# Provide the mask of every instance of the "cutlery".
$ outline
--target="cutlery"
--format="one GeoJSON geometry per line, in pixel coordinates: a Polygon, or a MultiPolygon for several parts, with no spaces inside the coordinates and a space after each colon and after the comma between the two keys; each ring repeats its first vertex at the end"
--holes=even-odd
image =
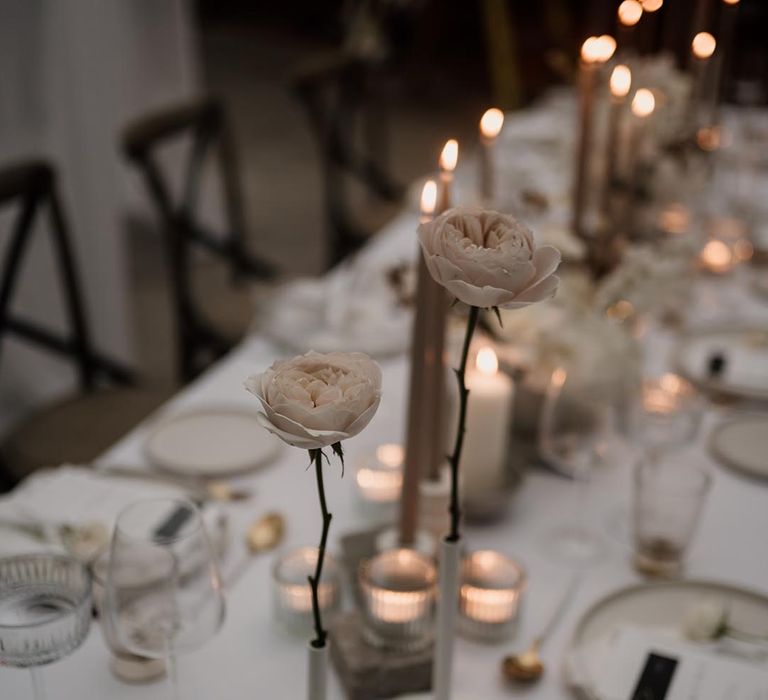
{"type": "Polygon", "coordinates": [[[541,678],[545,670],[545,665],[540,653],[541,646],[556,627],[562,617],[579,586],[581,579],[580,574],[574,574],[565,590],[559,603],[555,609],[543,630],[532,642],[528,649],[521,653],[509,655],[502,660],[502,674],[509,680],[515,681],[534,682],[541,678]]]}
{"type": "Polygon", "coordinates": [[[285,519],[280,513],[270,512],[253,522],[246,533],[245,542],[248,553],[238,564],[226,581],[226,587],[231,588],[244,574],[255,555],[272,549],[279,544],[285,534],[285,519]]]}

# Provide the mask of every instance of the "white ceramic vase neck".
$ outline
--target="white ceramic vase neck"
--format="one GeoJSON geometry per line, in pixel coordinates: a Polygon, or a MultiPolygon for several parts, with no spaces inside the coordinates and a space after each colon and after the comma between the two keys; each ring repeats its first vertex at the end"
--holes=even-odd
{"type": "Polygon", "coordinates": [[[314,646],[310,643],[308,646],[308,677],[307,696],[308,700],[326,700],[327,696],[327,677],[328,655],[328,641],[325,645],[319,648],[314,646]]]}
{"type": "Polygon", "coordinates": [[[436,626],[436,637],[432,684],[434,693],[434,700],[450,700],[452,693],[453,650],[458,607],[459,572],[461,542],[443,539],[440,548],[439,575],[439,597],[436,626]]]}

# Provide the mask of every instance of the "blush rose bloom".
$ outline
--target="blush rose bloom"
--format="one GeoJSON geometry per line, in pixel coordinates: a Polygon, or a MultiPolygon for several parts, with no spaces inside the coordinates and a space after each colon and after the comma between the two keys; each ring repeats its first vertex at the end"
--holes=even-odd
{"type": "Polygon", "coordinates": [[[246,388],[260,400],[263,411],[257,415],[261,425],[290,445],[308,450],[319,449],[338,443],[359,433],[371,420],[379,405],[381,394],[381,371],[377,363],[363,353],[334,352],[326,354],[311,352],[289,360],[277,361],[262,374],[251,376],[246,382],[246,388]]]}
{"type": "Polygon", "coordinates": [[[533,233],[524,225],[511,216],[492,211],[477,209],[456,208],[447,211],[433,220],[419,225],[418,234],[426,264],[432,277],[457,298],[468,305],[483,308],[499,307],[510,309],[520,308],[552,297],[557,290],[559,279],[554,275],[562,257],[557,249],[548,245],[536,246],[533,233]]]}

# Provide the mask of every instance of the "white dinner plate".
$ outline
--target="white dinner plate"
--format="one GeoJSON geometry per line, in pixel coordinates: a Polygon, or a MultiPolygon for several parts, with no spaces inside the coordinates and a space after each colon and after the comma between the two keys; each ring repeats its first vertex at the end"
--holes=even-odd
{"type": "Polygon", "coordinates": [[[232,407],[210,407],[178,413],[163,419],[152,429],[145,443],[145,453],[152,464],[160,469],[186,476],[213,477],[246,472],[264,465],[275,458],[281,446],[280,440],[265,430],[258,422],[254,412],[232,407]]]}
{"type": "Polygon", "coordinates": [[[691,332],[684,336],[675,348],[674,363],[679,373],[703,389],[747,399],[768,400],[768,328],[740,326],[718,328],[691,332]],[[719,354],[726,358],[723,372],[714,378],[709,375],[709,364],[712,357],[719,354]]]}
{"type": "Polygon", "coordinates": [[[716,428],[710,436],[710,448],[715,457],[722,463],[727,466],[755,477],[768,478],[768,416],[762,415],[741,417],[724,423],[716,428]]]}
{"type": "MultiPolygon", "coordinates": [[[[704,599],[718,601],[728,610],[729,621],[735,628],[760,631],[768,629],[768,597],[758,592],[730,585],[707,581],[671,581],[636,585],[621,589],[599,600],[586,611],[577,624],[571,644],[569,656],[571,664],[580,649],[612,633],[620,626],[626,624],[667,630],[682,626],[684,616],[698,601],[704,599]]],[[[580,687],[576,689],[578,696],[587,700],[601,700],[581,686],[590,683],[591,679],[584,678],[584,670],[580,668],[580,687]]],[[[568,675],[572,676],[574,672],[569,670],[568,675]]]]}

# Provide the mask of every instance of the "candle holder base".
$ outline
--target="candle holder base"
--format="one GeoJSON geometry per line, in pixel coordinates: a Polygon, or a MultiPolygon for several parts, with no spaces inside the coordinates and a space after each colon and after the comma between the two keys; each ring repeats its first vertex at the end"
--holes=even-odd
{"type": "Polygon", "coordinates": [[[398,653],[377,648],[366,642],[363,636],[363,618],[358,612],[351,612],[340,615],[331,626],[331,659],[349,700],[373,700],[398,696],[404,693],[412,693],[429,690],[431,686],[432,662],[432,648],[404,653],[398,653]]]}

